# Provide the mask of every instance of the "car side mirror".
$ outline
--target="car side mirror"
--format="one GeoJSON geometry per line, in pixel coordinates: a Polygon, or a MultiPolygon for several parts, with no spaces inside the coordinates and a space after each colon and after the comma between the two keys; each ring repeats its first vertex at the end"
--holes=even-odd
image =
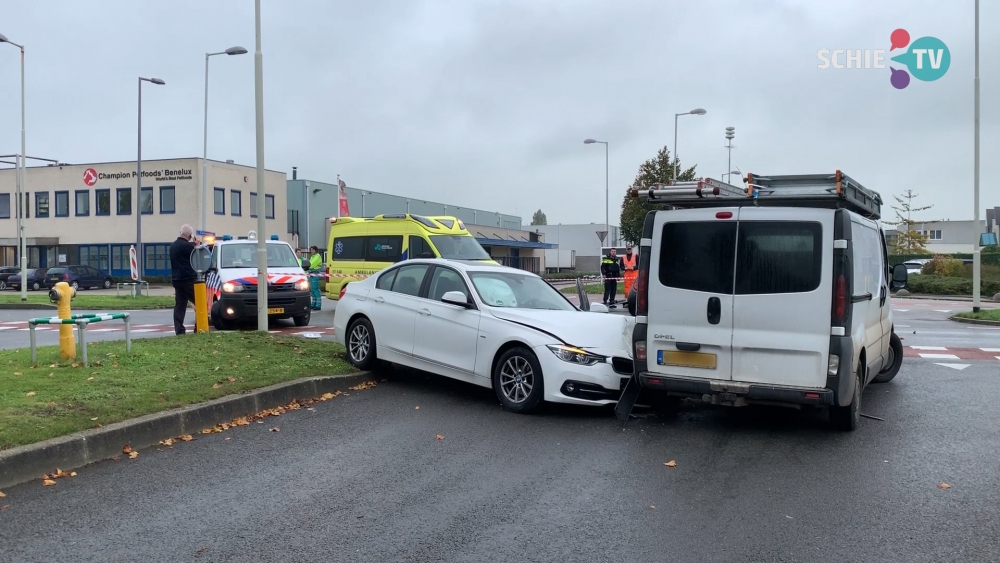
{"type": "Polygon", "coordinates": [[[607,313],[610,311],[606,305],[599,303],[592,303],[589,307],[589,312],[596,313],[607,313]]]}
{"type": "Polygon", "coordinates": [[[892,280],[891,285],[893,289],[899,289],[903,288],[907,285],[908,275],[907,267],[902,264],[896,264],[892,270],[892,280]]]}
{"type": "Polygon", "coordinates": [[[463,293],[459,291],[449,291],[444,294],[441,299],[442,302],[466,308],[470,308],[472,304],[470,302],[469,298],[463,293]]]}

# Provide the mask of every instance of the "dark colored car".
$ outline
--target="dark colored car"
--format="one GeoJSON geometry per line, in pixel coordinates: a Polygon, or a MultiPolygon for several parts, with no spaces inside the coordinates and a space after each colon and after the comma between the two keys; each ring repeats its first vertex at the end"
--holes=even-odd
{"type": "Polygon", "coordinates": [[[0,267],[0,290],[5,290],[8,286],[8,281],[11,276],[19,273],[21,268],[13,267],[0,267]]]}
{"type": "Polygon", "coordinates": [[[90,266],[80,265],[49,268],[45,276],[45,286],[50,289],[60,282],[67,282],[74,290],[97,288],[110,289],[114,283],[113,277],[90,266]]]}
{"type": "MultiPolygon", "coordinates": [[[[29,269],[27,272],[27,279],[25,283],[30,290],[39,290],[45,286],[45,277],[47,270],[46,268],[41,268],[37,269],[29,269]]],[[[7,282],[7,286],[15,290],[19,290],[21,286],[22,273],[17,273],[10,276],[7,282]]]]}

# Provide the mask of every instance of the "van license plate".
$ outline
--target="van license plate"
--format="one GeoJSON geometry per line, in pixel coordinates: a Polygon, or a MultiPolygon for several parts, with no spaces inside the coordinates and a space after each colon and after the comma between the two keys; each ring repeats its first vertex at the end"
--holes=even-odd
{"type": "Polygon", "coordinates": [[[284,308],[268,308],[267,314],[283,314],[284,312],[284,308]]]}
{"type": "Polygon", "coordinates": [[[659,350],[657,353],[657,364],[662,365],[706,369],[717,369],[717,358],[716,354],[712,354],[699,352],[690,352],[670,350],[659,350]]]}

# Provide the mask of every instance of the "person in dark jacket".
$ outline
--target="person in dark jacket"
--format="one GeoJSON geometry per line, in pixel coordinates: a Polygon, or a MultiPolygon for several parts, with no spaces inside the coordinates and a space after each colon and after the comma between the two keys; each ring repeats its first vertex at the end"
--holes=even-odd
{"type": "Polygon", "coordinates": [[[175,291],[175,303],[173,317],[176,335],[182,335],[186,333],[184,321],[189,301],[193,305],[195,300],[194,287],[197,276],[190,262],[192,252],[194,251],[197,240],[194,236],[194,231],[191,225],[186,224],[181,227],[179,236],[171,245],[169,249],[172,277],[172,284],[175,291]]]}
{"type": "Polygon", "coordinates": [[[622,266],[620,259],[616,255],[616,250],[611,248],[608,256],[603,258],[601,266],[601,273],[604,280],[604,289],[603,304],[610,306],[615,303],[617,290],[618,279],[621,278],[622,266]]]}

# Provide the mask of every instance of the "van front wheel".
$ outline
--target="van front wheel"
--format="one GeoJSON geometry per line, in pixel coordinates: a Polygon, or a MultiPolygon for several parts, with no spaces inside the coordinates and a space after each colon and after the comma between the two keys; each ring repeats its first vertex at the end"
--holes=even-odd
{"type": "Polygon", "coordinates": [[[856,429],[860,420],[860,407],[863,381],[859,372],[856,376],[855,387],[851,402],[848,406],[838,406],[830,407],[829,417],[832,424],[836,429],[844,431],[852,431],[856,429]]]}
{"type": "Polygon", "coordinates": [[[889,361],[886,368],[874,377],[872,382],[877,383],[885,383],[891,381],[897,374],[901,367],[904,353],[900,338],[893,332],[891,336],[889,351],[889,361]]]}

